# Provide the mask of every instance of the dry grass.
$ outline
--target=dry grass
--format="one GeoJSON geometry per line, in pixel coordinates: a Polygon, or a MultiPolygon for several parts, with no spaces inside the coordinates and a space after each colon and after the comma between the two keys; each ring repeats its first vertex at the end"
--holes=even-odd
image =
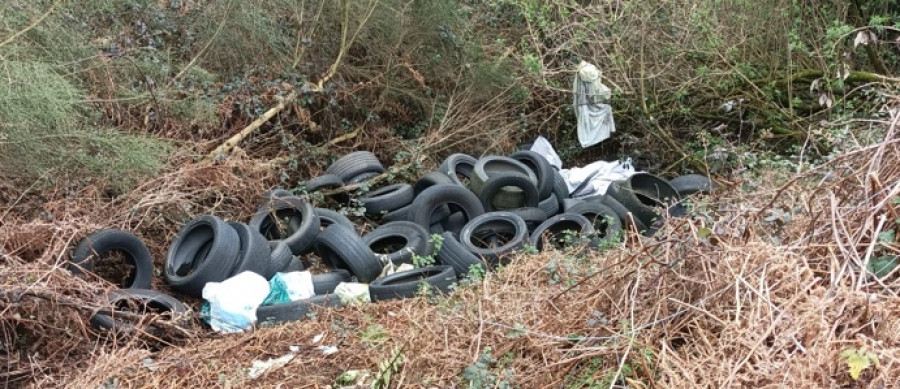
{"type": "MultiPolygon", "coordinates": [[[[657,239],[631,239],[629,245],[599,254],[555,253],[522,256],[478,285],[463,287],[447,299],[422,298],[319,311],[312,320],[228,336],[212,334],[198,325],[184,335],[151,342],[137,336],[108,341],[90,330],[86,319],[111,286],[100,281],[72,278],[63,268],[70,247],[85,234],[101,226],[132,230],[147,241],[160,267],[166,244],[189,216],[207,212],[234,219],[246,219],[275,174],[254,161],[240,160],[217,166],[188,165],[150,182],[111,203],[89,190],[72,197],[62,193],[48,194],[44,207],[53,220],[25,219],[4,211],[0,233],[0,331],[6,368],[0,371],[0,383],[38,387],[93,387],[114,381],[118,387],[326,387],[343,371],[361,369],[377,372],[379,363],[400,350],[402,357],[391,387],[439,387],[468,386],[461,373],[488,349],[496,361],[480,370],[519,387],[609,387],[615,378],[631,387],[892,387],[900,385],[900,280],[897,271],[880,279],[860,271],[876,250],[896,253],[896,246],[879,246],[875,238],[897,220],[897,205],[892,202],[900,193],[900,142],[896,117],[884,124],[888,134],[882,142],[852,151],[819,168],[798,174],[783,186],[753,193],[725,192],[701,216],[670,221],[657,239]],[[841,352],[863,347],[880,361],[853,381],[841,352]],[[252,381],[246,373],[253,360],[282,357],[293,346],[300,346],[296,359],[252,381]],[[772,209],[792,209],[792,221],[781,226],[764,221],[772,209]],[[324,355],[314,348],[321,344],[338,346],[336,354],[324,355]],[[311,341],[318,334],[325,334],[320,344],[311,341]],[[821,179],[829,171],[835,178],[821,179]]],[[[168,290],[159,280],[156,288],[168,290]]]]}

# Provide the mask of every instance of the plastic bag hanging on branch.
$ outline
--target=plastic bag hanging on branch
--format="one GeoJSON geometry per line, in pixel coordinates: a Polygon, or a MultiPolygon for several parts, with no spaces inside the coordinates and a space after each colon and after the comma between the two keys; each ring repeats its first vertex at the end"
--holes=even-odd
{"type": "Polygon", "coordinates": [[[612,108],[607,103],[612,95],[610,89],[602,83],[600,70],[594,65],[582,60],[577,66],[577,71],[573,83],[574,105],[577,121],[577,131],[580,144],[584,148],[594,145],[610,137],[611,133],[615,132],[612,108]]]}

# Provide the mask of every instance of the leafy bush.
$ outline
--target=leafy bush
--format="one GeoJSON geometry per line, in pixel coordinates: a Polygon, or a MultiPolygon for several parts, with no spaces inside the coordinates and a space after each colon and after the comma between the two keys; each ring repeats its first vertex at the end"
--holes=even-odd
{"type": "Polygon", "coordinates": [[[160,168],[169,149],[168,143],[152,138],[126,134],[111,130],[94,127],[88,123],[86,111],[79,105],[84,99],[83,93],[46,63],[30,61],[8,61],[0,64],[0,69],[6,76],[7,83],[0,91],[0,175],[33,179],[41,176],[80,172],[91,172],[110,182],[114,188],[122,189],[141,176],[155,171],[160,168]]]}

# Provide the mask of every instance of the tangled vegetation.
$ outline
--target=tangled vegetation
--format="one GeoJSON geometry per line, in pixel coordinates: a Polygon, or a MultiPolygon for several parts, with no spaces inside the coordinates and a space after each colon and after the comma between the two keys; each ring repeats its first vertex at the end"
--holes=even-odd
{"type": "Polygon", "coordinates": [[[165,0],[8,0],[0,6],[0,354],[7,362],[0,379],[6,385],[95,387],[99,386],[327,385],[349,370],[366,370],[373,380],[391,370],[396,380],[379,386],[541,387],[553,383],[564,387],[825,386],[892,387],[899,376],[897,340],[897,136],[900,102],[900,13],[894,0],[765,1],[733,0],[584,1],[578,0],[165,0]],[[598,254],[553,253],[518,262],[443,301],[427,300],[320,312],[315,320],[223,339],[196,327],[186,339],[157,351],[137,339],[103,339],[87,327],[86,314],[99,307],[106,281],[75,279],[61,268],[73,243],[96,228],[115,227],[131,230],[146,241],[159,265],[176,229],[199,212],[245,220],[264,191],[277,186],[296,189],[348,150],[371,149],[391,170],[390,180],[413,180],[455,151],[477,155],[506,152],[540,134],[551,140],[568,166],[633,156],[638,168],[666,176],[689,172],[712,174],[725,190],[715,198],[697,198],[691,218],[667,224],[665,240],[648,240],[629,235],[627,246],[598,254]],[[597,64],[612,91],[617,131],[611,139],[586,150],[578,145],[570,90],[576,58],[597,64]],[[241,373],[253,359],[275,358],[320,333],[342,348],[336,359],[317,354],[253,383],[241,373]],[[224,153],[210,155],[243,129],[249,130],[224,153]]]}

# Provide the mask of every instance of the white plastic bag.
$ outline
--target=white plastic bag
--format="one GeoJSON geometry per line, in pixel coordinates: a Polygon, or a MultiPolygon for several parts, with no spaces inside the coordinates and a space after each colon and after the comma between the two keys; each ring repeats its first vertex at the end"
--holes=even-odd
{"type": "Polygon", "coordinates": [[[610,184],[616,181],[623,181],[635,173],[630,157],[624,162],[616,161],[611,162],[601,161],[597,161],[582,167],[578,167],[560,171],[561,176],[565,179],[572,198],[581,198],[605,194],[610,184]]]}
{"type": "Polygon", "coordinates": [[[555,150],[548,140],[542,136],[538,136],[533,143],[530,150],[535,152],[545,157],[551,165],[555,167],[558,170],[562,168],[562,162],[559,156],[555,151],[555,150]]]}
{"type": "Polygon", "coordinates": [[[209,304],[209,323],[214,331],[226,333],[240,332],[250,329],[257,322],[256,310],[269,293],[269,284],[263,276],[250,271],[245,271],[221,282],[209,282],[203,287],[202,296],[209,304]]]}
{"type": "Polygon", "coordinates": [[[315,295],[311,272],[307,271],[300,271],[298,272],[276,273],[276,276],[281,275],[285,283],[288,295],[291,301],[295,301],[309,298],[315,295]]]}
{"type": "Polygon", "coordinates": [[[580,144],[584,148],[594,145],[610,137],[611,133],[615,132],[615,125],[611,106],[605,103],[611,98],[611,90],[602,83],[600,70],[595,66],[582,60],[573,82],[573,102],[577,120],[577,131],[580,144]]]}
{"type": "Polygon", "coordinates": [[[334,292],[340,299],[343,304],[348,305],[355,305],[370,302],[369,285],[360,283],[350,282],[342,282],[337,285],[334,292]]]}

